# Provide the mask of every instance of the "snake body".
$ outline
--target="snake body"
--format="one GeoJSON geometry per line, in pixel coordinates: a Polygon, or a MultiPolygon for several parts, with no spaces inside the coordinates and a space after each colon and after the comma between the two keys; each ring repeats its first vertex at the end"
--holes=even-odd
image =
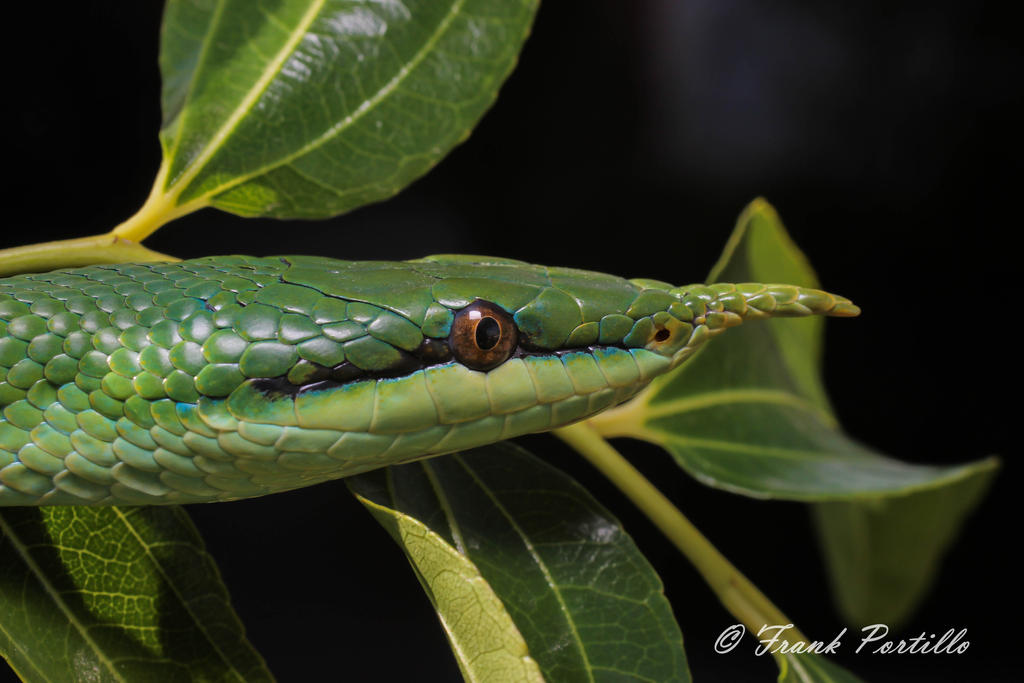
{"type": "Polygon", "coordinates": [[[848,300],[820,291],[784,285],[728,284],[684,286],[485,257],[435,256],[408,262],[352,262],[324,258],[230,256],[162,263],[103,265],[0,279],[0,505],[94,504],[161,504],[221,501],[262,495],[570,424],[630,398],[653,379],[676,366],[712,336],[746,319],[782,315],[856,315],[857,309],[848,300]]]}

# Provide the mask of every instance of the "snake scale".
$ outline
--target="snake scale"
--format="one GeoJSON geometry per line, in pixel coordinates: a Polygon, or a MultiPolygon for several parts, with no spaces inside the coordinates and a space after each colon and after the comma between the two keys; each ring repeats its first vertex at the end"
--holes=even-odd
{"type": "Polygon", "coordinates": [[[675,287],[667,283],[484,257],[444,255],[403,262],[357,262],[305,256],[268,257],[222,256],[168,263],[104,265],[0,278],[0,505],[95,504],[168,504],[221,501],[258,496],[570,424],[628,399],[658,376],[677,366],[712,336],[746,319],[820,314],[846,316],[859,312],[848,300],[821,291],[786,285],[721,284],[675,287]]]}

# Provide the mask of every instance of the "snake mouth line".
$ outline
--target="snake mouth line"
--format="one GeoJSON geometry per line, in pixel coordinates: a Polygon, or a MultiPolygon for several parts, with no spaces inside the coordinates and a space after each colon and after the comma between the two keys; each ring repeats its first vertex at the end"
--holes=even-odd
{"type": "MultiPolygon", "coordinates": [[[[294,383],[285,375],[269,378],[256,378],[249,380],[251,387],[269,399],[294,398],[305,392],[322,391],[340,388],[363,381],[405,377],[418,371],[454,363],[460,365],[448,349],[445,355],[435,348],[424,350],[424,346],[434,346],[433,342],[447,349],[447,344],[442,340],[427,338],[422,346],[413,352],[400,351],[402,357],[400,361],[382,370],[365,370],[347,361],[331,367],[311,363],[313,374],[301,383],[294,383]]],[[[556,358],[575,353],[586,353],[592,355],[602,350],[611,349],[630,350],[626,345],[604,344],[549,350],[530,349],[521,345],[514,350],[509,359],[546,356],[556,358]]]]}

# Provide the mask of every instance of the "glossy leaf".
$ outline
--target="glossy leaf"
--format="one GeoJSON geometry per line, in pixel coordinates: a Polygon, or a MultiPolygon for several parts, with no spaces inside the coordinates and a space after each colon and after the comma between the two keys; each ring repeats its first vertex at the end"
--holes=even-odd
{"type": "Polygon", "coordinates": [[[547,681],[558,682],[614,680],[690,681],[681,635],[656,574],[615,519],[567,476],[511,444],[497,445],[348,478],[349,486],[401,544],[434,601],[444,625],[463,623],[460,604],[447,612],[438,605],[436,581],[424,575],[414,554],[416,548],[398,531],[397,518],[413,519],[427,528],[464,562],[471,563],[501,602],[547,681]]]}
{"type": "MultiPolygon", "coordinates": [[[[902,618],[926,588],[939,556],[959,527],[960,520],[980,497],[997,464],[994,458],[953,467],[914,465],[888,458],[844,436],[825,397],[820,377],[823,319],[807,318],[747,323],[722,335],[671,374],[656,381],[634,401],[593,418],[592,423],[605,436],[633,436],[661,445],[690,473],[708,485],[754,497],[836,503],[845,500],[849,508],[830,507],[818,517],[834,571],[850,560],[848,554],[839,559],[837,547],[859,548],[858,566],[878,569],[883,561],[873,554],[885,554],[884,565],[897,576],[871,571],[865,580],[847,584],[837,572],[834,583],[847,617],[855,622],[902,618]],[[890,581],[902,589],[901,607],[881,610],[890,581]],[[948,508],[941,516],[929,512],[944,505],[948,508]],[[913,510],[916,514],[904,519],[900,512],[913,510]]],[[[772,207],[759,199],[745,212],[709,280],[782,282],[812,287],[819,286],[813,272],[786,232],[772,207]]]]}
{"type": "Polygon", "coordinates": [[[24,681],[140,681],[273,681],[260,656],[246,640],[216,568],[184,510],[176,507],[122,508],[46,507],[38,508],[6,508],[0,514],[0,651],[24,681]]]}
{"type": "Polygon", "coordinates": [[[493,100],[514,65],[536,9],[537,0],[386,0],[371,3],[348,0],[282,0],[272,3],[243,0],[169,0],[165,14],[161,51],[164,121],[160,136],[166,159],[154,193],[164,205],[197,207],[209,204],[237,214],[283,217],[327,217],[391,195],[428,170],[468,133],[493,100]]]}

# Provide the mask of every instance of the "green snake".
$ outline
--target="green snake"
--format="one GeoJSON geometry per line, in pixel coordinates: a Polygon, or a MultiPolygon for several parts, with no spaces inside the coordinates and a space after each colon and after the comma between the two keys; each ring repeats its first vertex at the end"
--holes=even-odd
{"type": "Polygon", "coordinates": [[[714,335],[745,320],[775,316],[856,315],[859,309],[847,300],[822,291],[786,285],[724,284],[683,286],[486,257],[444,255],[403,262],[356,262],[313,257],[213,257],[169,263],[104,265],[0,278],[0,505],[163,504],[222,501],[263,495],[567,425],[627,400],[655,378],[677,366],[714,335]]]}

